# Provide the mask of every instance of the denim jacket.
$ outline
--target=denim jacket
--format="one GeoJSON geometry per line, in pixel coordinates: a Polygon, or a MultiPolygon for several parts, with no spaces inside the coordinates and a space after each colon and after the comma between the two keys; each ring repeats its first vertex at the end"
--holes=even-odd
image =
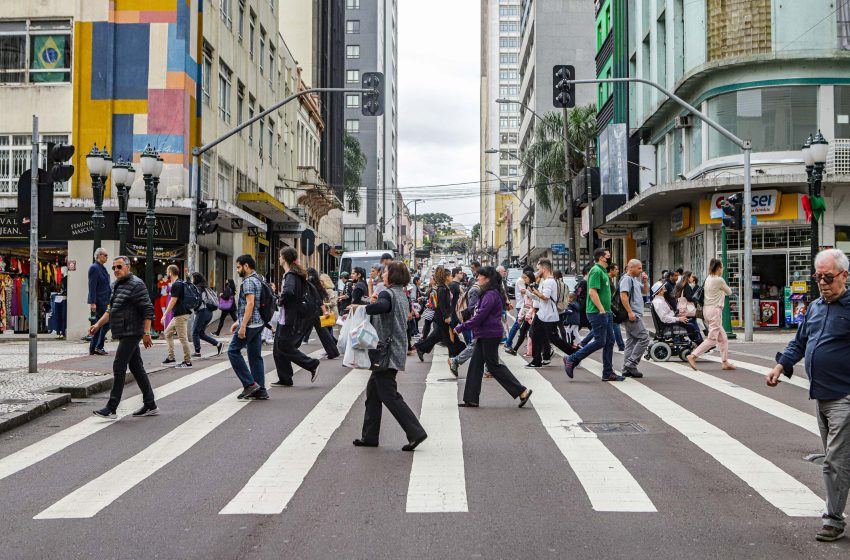
{"type": "Polygon", "coordinates": [[[810,398],[821,400],[834,400],[843,398],[850,394],[850,371],[847,366],[847,360],[850,353],[850,290],[848,290],[834,303],[827,303],[823,296],[810,304],[803,322],[799,325],[796,335],[783,352],[777,354],[776,361],[783,366],[785,375],[790,377],[793,371],[793,365],[804,358],[805,369],[810,381],[810,398]]]}

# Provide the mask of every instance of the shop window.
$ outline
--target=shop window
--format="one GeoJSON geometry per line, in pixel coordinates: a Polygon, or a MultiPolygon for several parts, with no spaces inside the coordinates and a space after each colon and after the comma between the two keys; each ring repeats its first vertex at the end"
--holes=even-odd
{"type": "Polygon", "coordinates": [[[846,139],[850,138],[850,86],[834,86],[834,103],[835,125],[835,138],[842,138],[846,139]]]}
{"type": "Polygon", "coordinates": [[[846,253],[850,253],[850,226],[845,226],[835,225],[835,247],[842,250],[846,253]]]}

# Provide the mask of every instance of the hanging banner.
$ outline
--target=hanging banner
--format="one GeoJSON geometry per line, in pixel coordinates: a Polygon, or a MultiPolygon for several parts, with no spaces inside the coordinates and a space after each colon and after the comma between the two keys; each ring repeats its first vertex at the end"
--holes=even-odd
{"type": "Polygon", "coordinates": [[[625,123],[612,123],[607,126],[599,137],[599,163],[601,182],[601,195],[628,195],[628,187],[627,153],[628,147],[627,128],[625,123]]]}

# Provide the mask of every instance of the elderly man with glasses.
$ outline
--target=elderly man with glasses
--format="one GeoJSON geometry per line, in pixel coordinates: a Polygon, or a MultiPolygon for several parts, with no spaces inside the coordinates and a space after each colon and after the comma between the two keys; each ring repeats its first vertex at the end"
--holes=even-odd
{"type": "Polygon", "coordinates": [[[817,416],[825,454],[823,474],[826,491],[826,510],[822,517],[823,526],[816,536],[819,541],[836,541],[844,536],[845,525],[844,512],[850,488],[850,371],[847,366],[847,357],[850,353],[850,294],[846,287],[848,276],[848,258],[840,249],[830,249],[819,252],[815,260],[815,273],[811,279],[817,283],[821,297],[810,304],[804,320],[799,326],[795,337],[776,358],[777,364],[766,377],[767,386],[775,387],[783,374],[791,378],[793,365],[803,359],[810,384],[809,394],[817,403],[817,416]]]}

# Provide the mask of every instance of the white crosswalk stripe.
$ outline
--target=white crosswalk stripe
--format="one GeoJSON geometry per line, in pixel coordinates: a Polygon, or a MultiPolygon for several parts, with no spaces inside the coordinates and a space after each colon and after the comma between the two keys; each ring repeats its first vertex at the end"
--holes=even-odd
{"type": "MultiPolygon", "coordinates": [[[[755,490],[770,503],[789,516],[810,517],[820,517],[825,503],[807,487],[766,459],[762,457],[722,430],[648,387],[634,380],[628,379],[622,382],[611,382],[615,388],[631,398],[682,434],[755,490]]],[[[589,359],[581,361],[581,367],[595,375],[601,375],[602,363],[589,359]]]]}
{"type": "Polygon", "coordinates": [[[409,481],[406,512],[411,513],[434,512],[468,512],[460,418],[458,406],[457,385],[446,362],[447,352],[441,348],[435,348],[422,402],[420,421],[429,434],[427,442],[415,451],[409,481]],[[440,381],[447,378],[453,381],[440,381]]]}
{"type": "Polygon", "coordinates": [[[657,511],[651,500],[627,469],[594,433],[583,430],[580,426],[582,419],[569,404],[537,370],[524,369],[525,361],[517,357],[505,355],[504,360],[521,383],[533,391],[531,402],[546,430],[568,462],[582,485],[595,511],[640,512],[653,512],[657,511]]]}
{"type": "MultiPolygon", "coordinates": [[[[730,358],[730,360],[738,369],[761,376],[767,375],[772,369],[772,367],[767,367],[747,362],[741,361],[735,358],[730,358]]],[[[781,378],[781,382],[796,386],[804,389],[808,391],[810,386],[808,379],[795,375],[793,375],[790,379],[783,375],[781,378]]],[[[718,356],[706,355],[701,355],[698,360],[704,360],[721,363],[722,359],[718,356]]]]}

